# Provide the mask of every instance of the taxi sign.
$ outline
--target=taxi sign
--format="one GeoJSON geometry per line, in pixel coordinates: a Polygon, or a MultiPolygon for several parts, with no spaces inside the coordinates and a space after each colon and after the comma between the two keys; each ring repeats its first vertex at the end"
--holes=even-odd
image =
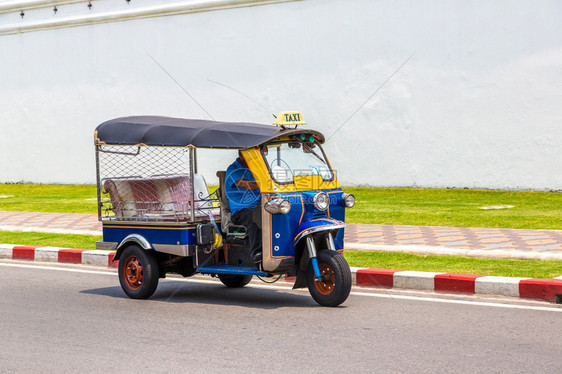
{"type": "Polygon", "coordinates": [[[296,126],[301,125],[305,125],[306,123],[303,118],[302,114],[299,112],[280,112],[277,116],[275,121],[273,123],[274,125],[281,126],[289,126],[293,125],[296,126]]]}

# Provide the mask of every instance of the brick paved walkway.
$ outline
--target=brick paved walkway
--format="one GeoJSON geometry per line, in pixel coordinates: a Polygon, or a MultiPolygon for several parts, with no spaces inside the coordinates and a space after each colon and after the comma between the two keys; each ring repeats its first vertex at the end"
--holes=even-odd
{"type": "MultiPolygon", "coordinates": [[[[477,257],[492,257],[554,259],[562,259],[562,230],[525,230],[503,229],[468,228],[425,226],[370,225],[366,224],[348,224],[345,234],[346,248],[365,250],[379,250],[424,253],[473,255],[477,257]]],[[[86,214],[69,214],[22,212],[0,212],[0,230],[11,231],[33,231],[101,235],[101,226],[96,215],[86,214]]],[[[0,231],[0,245],[2,235],[0,231]]]]}
{"type": "Polygon", "coordinates": [[[346,227],[346,240],[350,242],[375,245],[408,246],[416,245],[420,246],[437,247],[458,248],[476,250],[510,250],[548,252],[562,252],[562,230],[536,230],[469,228],[426,226],[406,226],[384,225],[353,224],[346,227]]]}
{"type": "Polygon", "coordinates": [[[101,235],[101,224],[98,220],[97,215],[87,214],[72,214],[50,213],[24,212],[6,212],[0,211],[0,230],[9,231],[33,231],[57,233],[73,233],[91,235],[101,235]]]}

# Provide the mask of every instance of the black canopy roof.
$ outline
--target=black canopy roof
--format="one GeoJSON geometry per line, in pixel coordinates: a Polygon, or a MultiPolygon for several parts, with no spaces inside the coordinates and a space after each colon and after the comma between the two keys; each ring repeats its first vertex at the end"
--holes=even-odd
{"type": "Polygon", "coordinates": [[[100,124],[96,129],[95,136],[95,144],[123,145],[135,145],[142,144],[154,146],[192,146],[200,148],[222,148],[243,149],[259,145],[284,136],[296,134],[313,134],[318,142],[324,143],[324,136],[319,132],[314,130],[300,129],[283,129],[274,125],[266,125],[251,123],[223,122],[163,117],[159,116],[133,116],[113,119],[100,124]]]}

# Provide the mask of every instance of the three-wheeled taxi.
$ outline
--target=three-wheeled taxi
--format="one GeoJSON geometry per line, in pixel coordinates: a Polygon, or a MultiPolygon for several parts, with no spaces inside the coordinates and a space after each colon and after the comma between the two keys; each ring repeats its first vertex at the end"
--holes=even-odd
{"type": "Polygon", "coordinates": [[[343,192],[321,145],[325,139],[320,132],[303,127],[302,115],[297,112],[281,112],[273,125],[195,120],[154,116],[138,116],[113,119],[100,124],[95,131],[97,175],[98,215],[103,227],[103,241],[97,243],[97,249],[115,249],[121,288],[131,298],[148,298],[155,292],[159,279],[172,272],[187,277],[199,273],[218,277],[227,287],[244,287],[255,275],[264,281],[285,274],[297,277],[293,288],[308,288],[315,301],[324,306],[337,306],[346,300],[350,292],[352,280],[349,266],[342,255],[345,209],[354,206],[355,196],[343,192]],[[224,169],[216,171],[220,187],[211,194],[197,167],[197,148],[239,150],[239,157],[249,170],[259,189],[253,220],[261,230],[262,253],[257,262],[250,254],[248,229],[232,223],[228,191],[235,187],[224,169]]]}

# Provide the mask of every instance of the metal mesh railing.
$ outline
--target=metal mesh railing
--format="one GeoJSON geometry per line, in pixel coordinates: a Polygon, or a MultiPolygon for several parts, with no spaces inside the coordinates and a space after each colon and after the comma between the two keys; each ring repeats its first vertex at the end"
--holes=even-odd
{"type": "Polygon", "coordinates": [[[99,152],[100,180],[108,178],[150,178],[158,176],[189,175],[189,148],[170,147],[108,146],[104,145],[98,147],[99,152]]]}
{"type": "Polygon", "coordinates": [[[97,148],[99,165],[98,174],[98,186],[100,193],[100,212],[102,220],[118,220],[149,221],[154,220],[177,221],[190,220],[192,215],[193,194],[191,190],[193,185],[190,173],[190,164],[189,149],[176,147],[120,146],[112,146],[102,145],[97,148]]]}

